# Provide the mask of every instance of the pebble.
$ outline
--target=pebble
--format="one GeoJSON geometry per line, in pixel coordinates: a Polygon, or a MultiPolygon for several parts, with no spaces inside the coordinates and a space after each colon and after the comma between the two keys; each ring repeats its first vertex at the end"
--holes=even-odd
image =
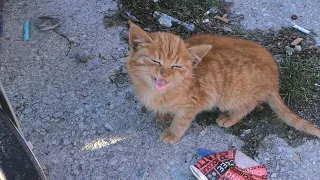
{"type": "Polygon", "coordinates": [[[76,54],[75,57],[78,61],[84,63],[88,62],[91,58],[90,54],[87,50],[83,50],[82,52],[76,54]]]}
{"type": "Polygon", "coordinates": [[[286,46],[285,49],[287,55],[291,56],[293,54],[294,50],[294,49],[288,46],[286,46]]]}
{"type": "Polygon", "coordinates": [[[105,126],[105,129],[109,131],[113,131],[114,130],[112,126],[108,123],[105,123],[104,128],[105,126]]]}
{"type": "Polygon", "coordinates": [[[200,136],[204,136],[206,134],[207,130],[208,129],[206,129],[202,130],[199,134],[200,136]]]}
{"type": "Polygon", "coordinates": [[[69,145],[71,143],[69,139],[64,139],[63,141],[64,145],[69,145]]]}
{"type": "Polygon", "coordinates": [[[223,30],[227,32],[233,32],[233,30],[229,27],[223,27],[223,30]]]}
{"type": "Polygon", "coordinates": [[[82,129],[86,128],[85,127],[84,123],[82,122],[79,123],[79,128],[82,129]]]}
{"type": "Polygon", "coordinates": [[[96,131],[99,135],[104,134],[106,129],[104,127],[100,126],[99,125],[96,129],[96,131]]]}
{"type": "Polygon", "coordinates": [[[277,177],[277,173],[272,173],[271,176],[271,178],[276,178],[277,177]]]}
{"type": "Polygon", "coordinates": [[[283,60],[282,56],[280,55],[275,55],[274,58],[277,63],[281,63],[283,60]]]}
{"type": "Polygon", "coordinates": [[[193,158],[193,154],[187,154],[186,156],[186,160],[188,163],[191,162],[192,158],[193,158]]]}
{"type": "Polygon", "coordinates": [[[109,108],[111,109],[111,110],[115,108],[115,105],[114,104],[110,104],[109,108]]]}
{"type": "Polygon", "coordinates": [[[57,140],[55,139],[54,138],[51,142],[52,146],[53,145],[57,144],[57,140]]]}
{"type": "Polygon", "coordinates": [[[83,112],[83,108],[78,108],[80,109],[75,110],[74,114],[79,115],[77,114],[82,114],[83,112]]]}
{"type": "Polygon", "coordinates": [[[303,49],[302,48],[300,45],[296,45],[294,49],[294,51],[299,52],[303,49]]]}
{"type": "Polygon", "coordinates": [[[32,112],[32,109],[30,108],[26,108],[23,112],[23,114],[28,114],[32,112]]]}
{"type": "Polygon", "coordinates": [[[252,130],[250,129],[245,129],[247,130],[243,130],[244,134],[250,134],[252,130]]]}

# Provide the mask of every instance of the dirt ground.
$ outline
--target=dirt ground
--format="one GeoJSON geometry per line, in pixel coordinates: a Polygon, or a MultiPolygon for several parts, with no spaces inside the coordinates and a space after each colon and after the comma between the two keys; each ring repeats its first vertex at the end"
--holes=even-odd
{"type": "MultiPolygon", "coordinates": [[[[124,67],[125,58],[128,54],[128,46],[126,36],[128,29],[124,19],[119,18],[119,12],[125,7],[112,0],[98,0],[94,1],[74,0],[66,1],[19,0],[15,1],[6,1],[4,15],[4,33],[2,39],[3,48],[0,57],[0,78],[16,111],[26,138],[33,143],[35,153],[49,179],[195,179],[188,167],[201,158],[196,150],[200,147],[217,151],[229,150],[232,146],[238,148],[259,162],[266,165],[271,179],[318,179],[320,163],[320,140],[297,131],[280,122],[266,105],[255,110],[241,123],[229,129],[219,128],[214,122],[219,112],[215,110],[200,114],[180,143],[175,145],[165,145],[159,142],[158,135],[169,125],[156,122],[151,112],[145,111],[141,104],[135,99],[127,73],[124,67]],[[35,26],[39,16],[50,16],[59,18],[64,22],[56,29],[58,33],[52,31],[41,31],[35,26]],[[23,25],[28,18],[31,22],[31,36],[28,42],[23,42],[23,25]],[[84,57],[84,62],[79,62],[79,56],[84,57]],[[57,33],[64,34],[66,38],[57,33]]],[[[199,22],[195,22],[200,32],[204,33],[213,28],[217,34],[241,37],[254,40],[263,44],[276,55],[283,55],[285,46],[298,35],[306,38],[303,47],[318,46],[320,41],[316,35],[320,33],[320,19],[317,14],[320,4],[315,0],[304,3],[294,1],[262,0],[264,1],[227,0],[232,4],[215,4],[219,14],[227,13],[232,22],[228,25],[214,21],[206,26],[199,22]],[[307,36],[291,28],[291,14],[299,15],[296,23],[314,32],[307,36]],[[274,38],[267,41],[264,37],[279,37],[282,44],[274,43],[274,38]]],[[[306,98],[290,105],[297,114],[320,126],[319,87],[312,87],[312,93],[306,98]]],[[[158,21],[148,13],[141,17],[137,14],[138,19],[149,19],[140,26],[153,30],[161,28],[153,25],[158,21]]],[[[319,51],[315,48],[293,55],[293,59],[319,57],[319,51]]],[[[161,27],[165,31],[178,32],[185,36],[190,35],[180,27],[167,28],[161,27]]],[[[319,59],[316,58],[318,76],[310,84],[319,83],[319,59]]],[[[161,7],[165,1],[158,0],[159,5],[150,4],[156,7],[161,7]]],[[[178,10],[175,15],[182,15],[184,11],[178,10]]],[[[156,3],[151,0],[147,3],[156,3]]]]}

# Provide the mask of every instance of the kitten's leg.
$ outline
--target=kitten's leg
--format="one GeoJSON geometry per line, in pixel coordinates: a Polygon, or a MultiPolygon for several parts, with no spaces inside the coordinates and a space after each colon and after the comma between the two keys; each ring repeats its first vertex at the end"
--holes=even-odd
{"type": "Polygon", "coordinates": [[[173,144],[179,141],[180,139],[185,133],[189,128],[191,123],[195,117],[196,113],[191,113],[189,112],[188,114],[177,116],[174,118],[169,128],[166,129],[162,132],[160,136],[160,140],[164,143],[169,143],[173,144]]]}
{"type": "Polygon", "coordinates": [[[156,112],[156,114],[155,115],[157,120],[164,121],[171,119],[173,117],[172,114],[168,113],[162,113],[156,112]]]}
{"type": "Polygon", "coordinates": [[[243,108],[244,109],[231,110],[223,113],[218,117],[216,121],[219,126],[222,127],[230,127],[241,121],[245,115],[246,116],[249,113],[254,109],[254,105],[253,107],[243,108]]]}

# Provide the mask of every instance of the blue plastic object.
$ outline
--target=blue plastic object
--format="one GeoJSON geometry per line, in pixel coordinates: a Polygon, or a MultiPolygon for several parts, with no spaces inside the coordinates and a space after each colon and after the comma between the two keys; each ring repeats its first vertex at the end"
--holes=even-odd
{"type": "Polygon", "coordinates": [[[202,148],[198,148],[197,150],[200,154],[202,157],[202,158],[211,154],[215,154],[216,152],[211,150],[207,150],[202,148]]]}
{"type": "Polygon", "coordinates": [[[27,20],[24,25],[24,41],[29,41],[30,37],[30,22],[31,21],[27,20]]]}

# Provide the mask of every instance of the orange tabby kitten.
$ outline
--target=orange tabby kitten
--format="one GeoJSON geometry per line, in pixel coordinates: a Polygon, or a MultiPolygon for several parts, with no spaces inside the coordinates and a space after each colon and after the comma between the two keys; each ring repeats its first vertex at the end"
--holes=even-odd
{"type": "Polygon", "coordinates": [[[141,28],[130,22],[130,32],[129,37],[131,53],[128,59],[127,67],[136,95],[145,106],[155,112],[160,119],[167,119],[173,114],[173,120],[169,128],[163,131],[159,139],[164,143],[176,143],[184,134],[197,114],[205,110],[210,110],[214,107],[218,107],[223,112],[216,121],[220,127],[229,127],[235,124],[262,102],[267,102],[280,118],[289,125],[297,129],[314,135],[320,138],[320,130],[310,123],[294,114],[284,103],[279,94],[279,70],[272,56],[265,48],[260,45],[250,41],[228,37],[223,37],[207,35],[197,35],[190,38],[184,42],[181,38],[170,33],[160,32],[148,33],[142,30],[141,28]]]}

